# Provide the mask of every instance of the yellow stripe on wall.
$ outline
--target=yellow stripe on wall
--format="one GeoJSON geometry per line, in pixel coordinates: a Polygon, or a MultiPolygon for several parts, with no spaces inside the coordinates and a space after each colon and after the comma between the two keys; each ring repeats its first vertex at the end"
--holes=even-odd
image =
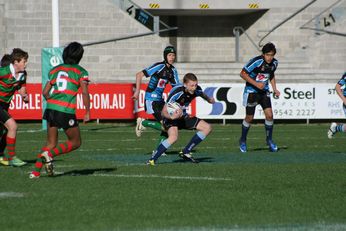
{"type": "Polygon", "coordinates": [[[156,3],[151,3],[150,2],[149,7],[153,9],[157,9],[160,8],[160,5],[156,3]]]}
{"type": "Polygon", "coordinates": [[[258,9],[259,8],[259,4],[255,3],[252,3],[248,4],[248,7],[252,9],[258,9]]]}
{"type": "Polygon", "coordinates": [[[202,9],[209,9],[210,8],[208,4],[199,4],[199,8],[202,9]]]}

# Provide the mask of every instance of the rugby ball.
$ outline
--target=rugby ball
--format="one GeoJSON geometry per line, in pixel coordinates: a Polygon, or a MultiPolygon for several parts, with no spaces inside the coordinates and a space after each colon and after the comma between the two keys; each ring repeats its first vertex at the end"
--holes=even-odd
{"type": "Polygon", "coordinates": [[[176,112],[177,111],[182,110],[182,107],[176,102],[170,102],[168,103],[167,104],[167,111],[169,115],[170,116],[172,117],[176,112]]]}

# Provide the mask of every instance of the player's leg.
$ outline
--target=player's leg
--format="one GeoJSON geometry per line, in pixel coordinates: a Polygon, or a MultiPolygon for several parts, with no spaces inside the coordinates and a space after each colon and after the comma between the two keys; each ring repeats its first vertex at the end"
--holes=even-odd
{"type": "Polygon", "coordinates": [[[332,122],[327,133],[329,139],[332,139],[334,135],[338,132],[345,132],[346,126],[342,123],[337,123],[333,122],[333,124],[332,122]]]}
{"type": "Polygon", "coordinates": [[[34,171],[32,171],[29,177],[32,178],[36,178],[40,177],[40,173],[43,166],[44,164],[48,176],[53,176],[54,174],[52,160],[53,162],[53,157],[50,151],[56,147],[58,139],[58,127],[55,126],[47,122],[47,141],[46,146],[42,147],[42,152],[37,155],[37,157],[34,167],[35,165],[34,171]]]}
{"type": "Polygon", "coordinates": [[[76,127],[71,127],[67,129],[64,129],[64,131],[67,137],[67,141],[57,144],[55,148],[49,150],[49,151],[52,155],[54,157],[58,156],[62,154],[66,154],[74,150],[78,149],[81,145],[81,140],[80,131],[78,126],[74,126],[76,127]]]}
{"type": "MultiPolygon", "coordinates": [[[[157,148],[161,143],[162,142],[168,138],[168,134],[163,127],[163,123],[162,110],[165,104],[165,102],[163,101],[154,101],[152,104],[152,111],[154,112],[153,115],[156,121],[154,122],[157,123],[157,128],[154,129],[161,131],[160,135],[157,142],[156,147],[157,148]]],[[[164,153],[162,153],[162,155],[167,155],[164,153]]],[[[154,151],[153,152],[154,154],[154,151]]]]}
{"type": "Polygon", "coordinates": [[[135,132],[138,138],[139,137],[140,137],[142,133],[147,127],[152,128],[156,130],[161,131],[162,130],[161,123],[158,121],[161,121],[161,119],[156,118],[155,113],[158,113],[159,111],[160,115],[164,104],[164,101],[154,101],[146,100],[145,103],[145,110],[147,113],[148,114],[153,114],[156,120],[157,121],[150,120],[146,120],[143,118],[137,118],[135,132]]]}
{"type": "Polygon", "coordinates": [[[255,112],[255,109],[257,105],[257,94],[255,93],[244,93],[243,98],[243,103],[246,107],[246,115],[243,121],[242,120],[241,132],[241,136],[239,140],[239,148],[242,153],[247,152],[247,144],[246,144],[248,132],[251,126],[251,124],[253,120],[255,112]]]}
{"type": "Polygon", "coordinates": [[[268,93],[261,96],[260,105],[262,106],[265,116],[265,126],[266,138],[266,142],[271,152],[276,152],[278,151],[278,147],[277,146],[273,140],[272,136],[273,132],[274,123],[273,114],[270,97],[269,93],[268,93]]]}
{"type": "MultiPolygon", "coordinates": [[[[7,130],[8,131],[5,139],[7,152],[4,153],[4,156],[2,161],[1,162],[2,164],[7,165],[15,166],[17,167],[25,165],[27,163],[16,157],[15,149],[16,143],[17,124],[15,120],[9,116],[7,120],[4,124],[4,125],[7,130]]],[[[6,114],[8,112],[2,111],[6,114]]]]}
{"type": "Polygon", "coordinates": [[[178,137],[178,127],[176,126],[170,126],[167,131],[168,135],[168,138],[161,142],[159,146],[157,148],[153,153],[152,157],[148,160],[147,164],[151,165],[155,165],[155,163],[160,156],[173,144],[177,141],[178,137]]]}
{"type": "Polygon", "coordinates": [[[196,117],[190,117],[185,119],[185,129],[196,129],[198,132],[193,136],[189,142],[184,148],[181,155],[180,156],[195,163],[197,163],[197,162],[193,157],[192,159],[191,151],[209,135],[212,130],[212,128],[210,124],[196,117]]]}
{"type": "MultiPolygon", "coordinates": [[[[337,123],[333,122],[333,124],[332,122],[327,133],[328,138],[331,139],[332,139],[334,135],[338,132],[346,132],[346,126],[342,123],[337,123]]],[[[346,107],[343,103],[343,109],[345,116],[346,114],[346,107]]]]}
{"type": "Polygon", "coordinates": [[[3,125],[1,123],[0,126],[0,161],[3,160],[4,153],[6,146],[6,141],[7,131],[3,125]]]}
{"type": "Polygon", "coordinates": [[[148,127],[153,128],[155,130],[160,131],[162,130],[161,123],[157,121],[150,120],[146,120],[142,119],[141,125],[145,127],[145,128],[148,127]]]}
{"type": "Polygon", "coordinates": [[[58,127],[48,127],[47,145],[41,149],[44,151],[38,155],[38,158],[35,164],[35,170],[30,174],[30,178],[35,178],[40,176],[40,171],[44,163],[48,176],[53,176],[54,172],[53,159],[57,156],[68,153],[80,147],[81,143],[80,133],[78,125],[77,127],[72,127],[64,130],[67,137],[67,141],[57,144],[58,136],[58,127]]]}

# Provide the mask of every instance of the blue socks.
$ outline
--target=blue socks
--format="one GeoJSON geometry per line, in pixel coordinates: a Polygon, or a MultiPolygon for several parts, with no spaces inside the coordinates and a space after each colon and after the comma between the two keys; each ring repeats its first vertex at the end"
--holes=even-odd
{"type": "MultiPolygon", "coordinates": [[[[189,153],[193,150],[192,149],[205,139],[207,137],[200,131],[195,134],[187,145],[183,150],[183,152],[184,154],[189,153]]],[[[161,142],[161,143],[155,151],[150,159],[156,161],[171,145],[168,141],[167,139],[161,142]]]]}
{"type": "Polygon", "coordinates": [[[167,139],[161,142],[161,143],[153,154],[151,158],[151,160],[152,160],[156,161],[171,145],[167,140],[167,139]]]}
{"type": "Polygon", "coordinates": [[[247,135],[250,128],[250,124],[248,123],[244,120],[243,119],[242,126],[242,131],[240,141],[242,142],[246,142],[247,135]]]}
{"type": "Polygon", "coordinates": [[[198,132],[194,135],[190,141],[183,150],[183,152],[184,154],[189,153],[193,150],[192,149],[206,138],[206,135],[205,135],[201,132],[200,131],[198,132]]]}
{"type": "Polygon", "coordinates": [[[265,120],[265,124],[266,138],[268,140],[272,140],[273,127],[273,123],[275,122],[271,121],[265,120]]]}
{"type": "Polygon", "coordinates": [[[339,132],[344,132],[344,128],[343,130],[344,124],[338,124],[336,128],[336,131],[339,132]]]}

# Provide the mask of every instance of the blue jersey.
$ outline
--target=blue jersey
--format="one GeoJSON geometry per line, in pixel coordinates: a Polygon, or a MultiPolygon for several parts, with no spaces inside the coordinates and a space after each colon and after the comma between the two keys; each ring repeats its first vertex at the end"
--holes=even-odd
{"type": "Polygon", "coordinates": [[[183,85],[179,85],[171,89],[171,90],[168,97],[167,102],[176,102],[183,107],[183,114],[184,116],[187,115],[186,109],[192,101],[195,98],[199,96],[204,97],[205,99],[204,94],[202,89],[198,84],[194,94],[190,94],[183,85]]]}
{"type": "Polygon", "coordinates": [[[163,101],[162,95],[167,84],[168,83],[170,83],[173,87],[179,84],[179,80],[178,73],[174,66],[170,65],[168,68],[165,62],[160,62],[154,64],[147,68],[143,70],[143,72],[146,77],[150,77],[150,78],[147,89],[146,88],[145,98],[146,100],[157,101],[163,101]]]}
{"type": "Polygon", "coordinates": [[[346,96],[346,71],[338,82],[338,83],[341,87],[345,87],[343,89],[343,95],[346,96]]]}
{"type": "Polygon", "coordinates": [[[255,57],[248,62],[243,68],[243,72],[244,71],[253,79],[257,82],[264,82],[265,86],[263,90],[261,90],[257,88],[251,84],[247,82],[246,81],[246,86],[244,92],[247,93],[254,93],[266,91],[269,91],[269,86],[268,82],[273,78],[274,78],[274,73],[277,68],[278,64],[278,61],[274,58],[270,64],[266,63],[262,55],[255,57]]]}

